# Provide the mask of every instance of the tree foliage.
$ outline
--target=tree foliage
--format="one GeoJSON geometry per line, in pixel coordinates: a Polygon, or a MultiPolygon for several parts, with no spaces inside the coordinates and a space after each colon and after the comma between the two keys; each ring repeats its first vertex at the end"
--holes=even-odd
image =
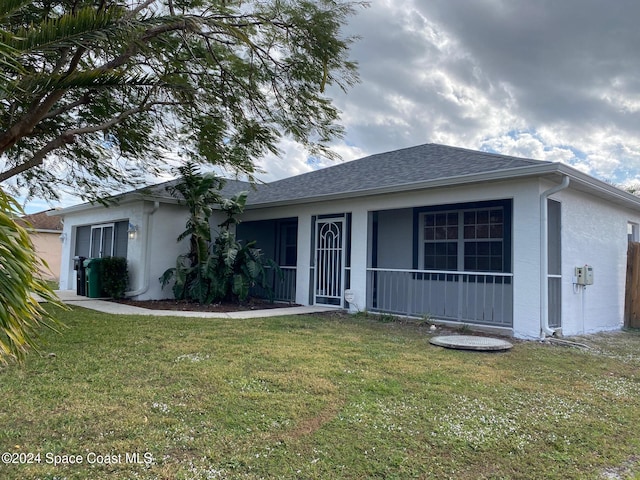
{"type": "Polygon", "coordinates": [[[341,0],[3,0],[0,5],[0,120],[0,183],[11,179],[14,186],[28,189],[33,194],[54,198],[63,186],[73,187],[75,195],[95,196],[116,184],[135,182],[141,175],[164,170],[168,151],[198,162],[227,166],[250,175],[255,173],[253,160],[269,152],[277,152],[277,143],[284,134],[304,144],[311,152],[332,156],[327,147],[329,141],[342,133],[337,111],[324,91],[330,84],[345,90],[357,80],[355,65],[347,56],[351,39],[341,36],[342,26],[360,3],[341,0]]]}

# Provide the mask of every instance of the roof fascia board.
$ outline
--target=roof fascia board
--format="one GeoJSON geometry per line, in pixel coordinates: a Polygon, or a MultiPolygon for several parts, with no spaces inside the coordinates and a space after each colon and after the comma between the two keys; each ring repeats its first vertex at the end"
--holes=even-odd
{"type": "Polygon", "coordinates": [[[62,233],[62,230],[42,229],[37,228],[28,230],[29,232],[38,233],[45,233],[58,234],[58,235],[62,233]]]}
{"type": "Polygon", "coordinates": [[[574,183],[576,182],[584,187],[591,193],[619,204],[632,208],[640,209],[640,197],[632,194],[601,180],[597,179],[566,164],[559,164],[558,173],[569,176],[574,183]]]}
{"type": "MultiPolygon", "coordinates": [[[[111,198],[109,207],[116,207],[129,204],[138,201],[147,201],[152,202],[157,201],[168,204],[179,204],[178,200],[174,198],[154,195],[147,195],[136,192],[132,192],[119,195],[111,198]]],[[[104,204],[97,202],[87,202],[82,204],[76,205],[53,211],[47,213],[48,216],[63,216],[68,214],[81,212],[98,208],[105,208],[104,204]]]]}

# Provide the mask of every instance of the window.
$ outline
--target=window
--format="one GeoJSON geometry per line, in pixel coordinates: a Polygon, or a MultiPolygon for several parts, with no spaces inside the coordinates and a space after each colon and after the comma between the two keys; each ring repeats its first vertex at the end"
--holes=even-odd
{"type": "Polygon", "coordinates": [[[278,259],[280,266],[296,266],[297,262],[297,221],[295,222],[284,222],[280,224],[279,245],[280,250],[278,259]]]}
{"type": "Polygon", "coordinates": [[[114,224],[106,224],[102,225],[91,226],[90,255],[92,258],[101,257],[108,257],[113,256],[114,234],[114,224]]]}
{"type": "Polygon", "coordinates": [[[423,218],[424,232],[423,268],[431,270],[457,270],[458,260],[459,216],[457,212],[445,212],[441,213],[425,213],[423,218]]]}
{"type": "Polygon", "coordinates": [[[504,272],[504,250],[503,246],[504,228],[504,215],[502,207],[461,212],[464,224],[464,271],[504,272]]]}
{"type": "Polygon", "coordinates": [[[480,204],[467,204],[441,210],[428,209],[419,214],[420,233],[418,255],[418,268],[428,270],[484,272],[510,272],[510,200],[480,204]]]}
{"type": "Polygon", "coordinates": [[[129,242],[127,231],[129,222],[126,220],[122,220],[110,224],[90,225],[76,227],[75,255],[85,257],[114,256],[127,257],[128,244],[129,242]]]}

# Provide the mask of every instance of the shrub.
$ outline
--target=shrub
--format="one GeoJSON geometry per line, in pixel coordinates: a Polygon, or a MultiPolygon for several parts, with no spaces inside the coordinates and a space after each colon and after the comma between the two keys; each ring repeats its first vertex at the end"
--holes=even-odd
{"type": "Polygon", "coordinates": [[[127,260],[123,257],[104,257],[101,262],[102,286],[104,293],[111,298],[121,298],[123,297],[128,285],[128,279],[127,260]]]}

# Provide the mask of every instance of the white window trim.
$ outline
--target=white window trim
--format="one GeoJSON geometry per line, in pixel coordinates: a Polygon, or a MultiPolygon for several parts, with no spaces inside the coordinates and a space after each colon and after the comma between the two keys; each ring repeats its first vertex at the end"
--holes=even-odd
{"type": "Polygon", "coordinates": [[[113,256],[115,244],[115,223],[107,223],[103,224],[93,225],[91,227],[89,249],[90,256],[93,251],[94,230],[101,229],[100,237],[99,256],[102,257],[113,256]],[[111,250],[109,255],[103,255],[103,245],[104,237],[103,233],[104,229],[111,227],[111,250]]]}

